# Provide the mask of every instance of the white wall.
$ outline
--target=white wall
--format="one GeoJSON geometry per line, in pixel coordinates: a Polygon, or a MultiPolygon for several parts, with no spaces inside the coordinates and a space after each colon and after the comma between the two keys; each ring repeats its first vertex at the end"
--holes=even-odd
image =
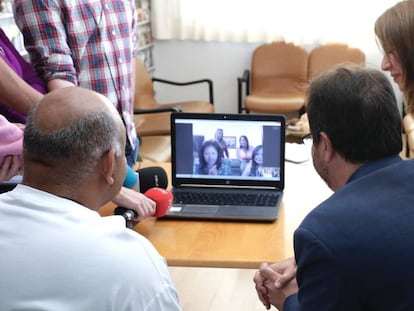
{"type": "MultiPolygon", "coordinates": [[[[183,82],[185,81],[208,78],[214,81],[214,96],[216,112],[227,113],[237,113],[237,77],[241,76],[244,70],[249,68],[253,50],[262,43],[230,43],[195,41],[186,41],[170,40],[164,41],[156,40],[154,47],[154,62],[156,68],[153,75],[157,77],[183,82]]],[[[204,85],[196,87],[165,87],[159,84],[156,87],[156,97],[162,103],[177,101],[184,99],[207,99],[207,89],[204,85]]],[[[367,44],[363,49],[366,54],[367,66],[380,68],[382,55],[373,38],[371,44],[367,44]]],[[[313,46],[304,46],[309,52],[313,46]]],[[[401,96],[397,88],[396,90],[398,98],[401,96]]]]}
{"type": "MultiPolygon", "coordinates": [[[[155,41],[154,56],[155,69],[154,76],[179,81],[186,81],[207,78],[211,79],[214,84],[214,96],[216,112],[237,112],[237,77],[241,75],[244,69],[249,68],[250,56],[258,44],[251,44],[185,41],[172,41],[155,41]]],[[[186,88],[171,88],[167,89],[157,87],[157,98],[162,102],[168,102],[175,99],[186,98],[202,98],[207,99],[207,93],[204,86],[188,92],[186,88]]]]}

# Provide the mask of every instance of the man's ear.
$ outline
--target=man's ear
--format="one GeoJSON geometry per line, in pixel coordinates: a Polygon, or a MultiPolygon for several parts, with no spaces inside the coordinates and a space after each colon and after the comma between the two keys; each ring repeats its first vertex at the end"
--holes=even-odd
{"type": "Polygon", "coordinates": [[[109,185],[113,185],[115,180],[114,181],[114,176],[116,160],[116,152],[114,148],[111,148],[108,152],[103,155],[101,159],[101,168],[102,176],[103,174],[105,180],[109,185]]]}
{"type": "Polygon", "coordinates": [[[319,133],[321,140],[320,138],[320,143],[319,143],[323,149],[324,154],[323,156],[325,160],[325,161],[330,162],[334,156],[335,152],[335,151],[333,148],[332,143],[329,137],[326,133],[322,131],[322,132],[319,133]]]}

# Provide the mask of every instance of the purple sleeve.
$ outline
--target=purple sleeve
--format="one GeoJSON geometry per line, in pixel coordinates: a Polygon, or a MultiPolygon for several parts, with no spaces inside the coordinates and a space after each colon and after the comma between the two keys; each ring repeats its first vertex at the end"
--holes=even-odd
{"type": "Polygon", "coordinates": [[[1,50],[0,56],[9,66],[12,69],[27,83],[42,94],[46,94],[46,89],[45,85],[39,76],[35,72],[32,67],[31,64],[26,61],[17,50],[1,28],[0,30],[0,42],[1,50]]]}

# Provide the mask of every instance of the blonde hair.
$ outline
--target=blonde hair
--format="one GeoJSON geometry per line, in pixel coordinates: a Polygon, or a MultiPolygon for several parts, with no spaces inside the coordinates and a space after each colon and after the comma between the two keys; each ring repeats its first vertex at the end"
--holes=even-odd
{"type": "Polygon", "coordinates": [[[375,33],[379,44],[385,54],[394,54],[398,59],[403,71],[403,91],[406,102],[406,112],[409,113],[414,114],[414,57],[413,53],[414,49],[414,0],[406,0],[400,2],[388,9],[378,17],[375,23],[375,33]]]}

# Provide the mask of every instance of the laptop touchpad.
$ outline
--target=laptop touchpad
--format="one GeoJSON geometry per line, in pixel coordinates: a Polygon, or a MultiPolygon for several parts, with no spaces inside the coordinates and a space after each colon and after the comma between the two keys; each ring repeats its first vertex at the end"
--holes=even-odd
{"type": "Polygon", "coordinates": [[[183,207],[182,213],[201,214],[214,214],[218,212],[219,208],[219,206],[217,205],[209,205],[209,206],[190,204],[188,204],[183,207]]]}

